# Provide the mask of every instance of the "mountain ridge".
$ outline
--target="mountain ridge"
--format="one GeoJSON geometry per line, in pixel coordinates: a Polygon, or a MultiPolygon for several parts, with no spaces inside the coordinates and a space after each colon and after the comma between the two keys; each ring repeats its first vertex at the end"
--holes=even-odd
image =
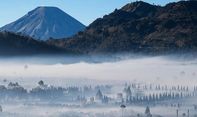
{"type": "Polygon", "coordinates": [[[52,44],[72,50],[84,53],[112,53],[121,52],[144,53],[151,53],[155,54],[182,51],[197,51],[197,7],[197,1],[190,0],[192,1],[181,1],[167,4],[166,6],[158,6],[149,4],[141,1],[127,4],[120,9],[117,9],[113,12],[108,15],[103,16],[103,18],[99,18],[89,25],[86,30],[81,32],[70,38],[61,40],[49,40],[48,43],[52,44]]]}

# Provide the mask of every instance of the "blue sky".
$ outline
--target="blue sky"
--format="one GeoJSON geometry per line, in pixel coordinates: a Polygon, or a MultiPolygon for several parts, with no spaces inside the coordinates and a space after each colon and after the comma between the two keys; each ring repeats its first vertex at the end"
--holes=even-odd
{"type": "MultiPolygon", "coordinates": [[[[84,24],[87,25],[89,24],[97,18],[102,16],[111,12],[116,8],[120,8],[126,4],[137,0],[3,0],[5,1],[1,1],[0,8],[0,27],[13,21],[14,21],[24,15],[29,11],[30,11],[39,6],[54,6],[58,7],[78,20],[84,24]]],[[[179,0],[143,0],[152,4],[152,3],[160,5],[164,5],[167,3],[177,1],[179,0]]]]}

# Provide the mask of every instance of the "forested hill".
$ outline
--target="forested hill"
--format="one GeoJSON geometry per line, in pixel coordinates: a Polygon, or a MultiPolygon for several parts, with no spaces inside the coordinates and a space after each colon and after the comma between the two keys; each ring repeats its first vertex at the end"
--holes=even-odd
{"type": "Polygon", "coordinates": [[[46,44],[46,43],[42,41],[38,41],[32,38],[24,36],[21,36],[21,35],[8,32],[0,32],[0,56],[7,55],[25,55],[42,54],[58,54],[66,53],[66,50],[61,48],[46,44]]]}
{"type": "Polygon", "coordinates": [[[108,53],[125,52],[129,52],[140,53],[138,52],[147,53],[161,53],[183,51],[197,51],[197,1],[191,0],[189,1],[182,1],[174,3],[170,3],[165,6],[152,5],[141,1],[130,3],[124,6],[120,9],[117,9],[113,12],[108,15],[106,15],[102,18],[99,18],[87,27],[85,31],[79,33],[71,38],[67,39],[57,40],[51,40],[47,42],[50,44],[54,44],[61,47],[79,52],[86,53],[108,53]]]}

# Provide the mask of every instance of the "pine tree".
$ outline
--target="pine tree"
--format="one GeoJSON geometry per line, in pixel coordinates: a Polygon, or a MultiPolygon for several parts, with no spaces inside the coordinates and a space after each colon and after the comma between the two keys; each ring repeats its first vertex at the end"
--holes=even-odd
{"type": "Polygon", "coordinates": [[[147,115],[151,114],[149,106],[147,106],[145,112],[146,116],[147,115]]]}

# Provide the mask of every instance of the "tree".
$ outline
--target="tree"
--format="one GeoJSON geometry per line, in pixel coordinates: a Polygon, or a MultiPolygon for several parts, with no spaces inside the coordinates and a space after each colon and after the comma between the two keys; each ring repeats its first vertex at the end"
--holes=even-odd
{"type": "Polygon", "coordinates": [[[182,116],[185,117],[186,115],[186,113],[183,113],[182,116]]]}
{"type": "Polygon", "coordinates": [[[44,84],[44,82],[42,80],[37,83],[41,86],[45,85],[44,84]]]}
{"type": "Polygon", "coordinates": [[[103,95],[100,89],[99,89],[97,93],[96,94],[96,99],[101,100],[103,99],[103,95]]]}
{"type": "Polygon", "coordinates": [[[123,117],[123,112],[126,107],[127,106],[123,104],[119,107],[122,109],[122,117],[123,117]]]}
{"type": "Polygon", "coordinates": [[[145,112],[146,115],[150,114],[150,110],[149,106],[147,106],[145,112]]]}
{"type": "Polygon", "coordinates": [[[4,111],[3,110],[0,104],[0,112],[4,111]]]}
{"type": "Polygon", "coordinates": [[[148,117],[152,117],[152,114],[151,114],[149,106],[147,106],[145,111],[145,115],[148,117]]]}

